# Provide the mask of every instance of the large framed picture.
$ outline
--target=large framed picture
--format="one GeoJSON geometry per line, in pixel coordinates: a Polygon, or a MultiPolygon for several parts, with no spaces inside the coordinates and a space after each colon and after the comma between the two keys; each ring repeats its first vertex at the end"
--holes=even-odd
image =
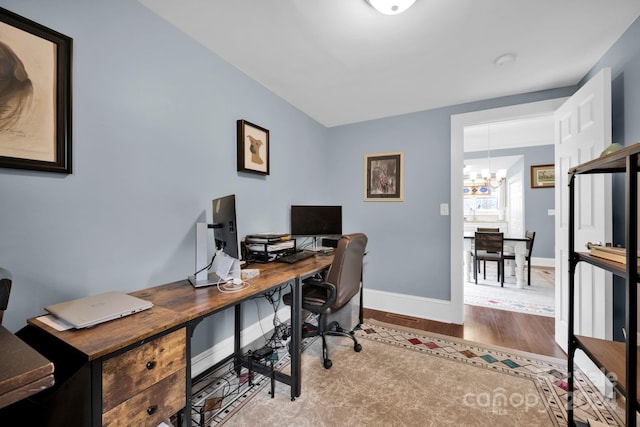
{"type": "Polygon", "coordinates": [[[554,164],[546,164],[544,165],[532,165],[530,169],[531,177],[531,188],[551,188],[555,187],[555,171],[554,164]]]}
{"type": "Polygon", "coordinates": [[[365,183],[364,189],[365,193],[364,201],[403,201],[404,171],[403,156],[403,152],[392,152],[388,153],[366,154],[364,159],[365,183]]]}
{"type": "Polygon", "coordinates": [[[269,175],[269,130],[244,120],[237,120],[237,171],[254,173],[264,175],[269,175]]]}
{"type": "Polygon", "coordinates": [[[53,30],[4,9],[0,7],[0,59],[3,66],[0,71],[0,167],[35,170],[70,174],[72,170],[71,92],[72,39],[53,30]]]}

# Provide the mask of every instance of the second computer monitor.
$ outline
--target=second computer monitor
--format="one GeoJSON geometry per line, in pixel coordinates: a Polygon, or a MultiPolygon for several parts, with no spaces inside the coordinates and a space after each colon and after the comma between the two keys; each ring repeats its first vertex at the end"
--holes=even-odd
{"type": "Polygon", "coordinates": [[[239,259],[238,239],[236,217],[235,200],[235,194],[223,197],[212,200],[214,236],[216,249],[221,249],[228,255],[234,258],[239,259]]]}
{"type": "Polygon", "coordinates": [[[291,235],[298,236],[340,236],[342,233],[342,206],[315,205],[291,205],[291,235]]]}

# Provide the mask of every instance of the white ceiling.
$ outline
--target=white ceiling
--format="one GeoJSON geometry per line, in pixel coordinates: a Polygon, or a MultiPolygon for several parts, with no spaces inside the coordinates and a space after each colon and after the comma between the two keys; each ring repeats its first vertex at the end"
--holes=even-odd
{"type": "Polygon", "coordinates": [[[640,0],[419,0],[404,14],[389,16],[378,13],[362,0],[137,0],[257,81],[319,122],[328,127],[497,97],[576,84],[640,14],[640,0]],[[517,55],[514,63],[498,67],[493,62],[505,52],[517,55]]]}

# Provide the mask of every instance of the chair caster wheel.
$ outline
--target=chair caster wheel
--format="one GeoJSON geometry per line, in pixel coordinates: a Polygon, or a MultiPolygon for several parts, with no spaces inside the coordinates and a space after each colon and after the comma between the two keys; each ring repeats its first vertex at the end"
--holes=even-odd
{"type": "Polygon", "coordinates": [[[332,366],[332,361],[330,359],[326,359],[325,361],[324,359],[323,365],[325,369],[330,369],[332,366]]]}
{"type": "Polygon", "coordinates": [[[358,343],[354,345],[354,350],[355,352],[359,352],[363,349],[362,348],[361,344],[358,343]]]}

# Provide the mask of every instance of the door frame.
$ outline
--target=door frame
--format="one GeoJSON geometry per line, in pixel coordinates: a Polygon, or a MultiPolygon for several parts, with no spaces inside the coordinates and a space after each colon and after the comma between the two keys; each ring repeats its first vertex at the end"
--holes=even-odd
{"type": "Polygon", "coordinates": [[[457,324],[464,324],[464,283],[462,266],[464,226],[463,200],[461,191],[463,187],[464,145],[464,128],[473,125],[538,116],[546,114],[553,114],[569,97],[561,97],[542,101],[459,114],[451,116],[451,169],[450,208],[451,274],[451,322],[457,324]]]}

